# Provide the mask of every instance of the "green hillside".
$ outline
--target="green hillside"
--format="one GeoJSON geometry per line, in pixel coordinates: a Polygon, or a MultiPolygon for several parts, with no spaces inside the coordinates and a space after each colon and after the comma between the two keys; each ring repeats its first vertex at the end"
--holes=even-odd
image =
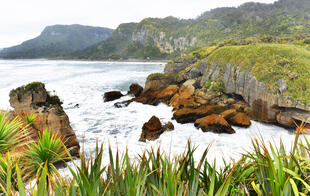
{"type": "Polygon", "coordinates": [[[0,51],[0,58],[52,58],[58,57],[59,58],[63,57],[75,51],[84,49],[92,45],[100,42],[108,38],[112,35],[113,30],[111,29],[99,27],[94,27],[78,25],[55,25],[46,27],[41,34],[37,37],[31,40],[25,41],[20,45],[4,49],[0,51]]]}
{"type": "Polygon", "coordinates": [[[280,0],[272,4],[252,3],[246,3],[236,8],[218,8],[204,13],[195,19],[184,20],[172,17],[167,17],[162,19],[156,18],[146,18],[137,24],[133,24],[128,28],[122,28],[124,24],[120,25],[117,32],[114,33],[112,37],[94,47],[89,48],[75,56],[78,58],[95,59],[108,59],[131,58],[154,59],[171,58],[204,46],[214,45],[221,42],[232,38],[241,39],[249,37],[261,37],[268,35],[279,37],[295,37],[299,39],[306,37],[310,34],[310,1],[306,0],[280,0]],[[124,34],[129,35],[120,39],[119,36],[124,34]]]}

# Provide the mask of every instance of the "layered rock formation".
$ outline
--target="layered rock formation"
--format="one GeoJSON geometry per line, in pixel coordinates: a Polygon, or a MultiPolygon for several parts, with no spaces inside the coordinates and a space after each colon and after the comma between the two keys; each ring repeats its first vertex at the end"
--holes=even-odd
{"type": "Polygon", "coordinates": [[[43,83],[38,82],[34,82],[24,86],[22,86],[10,92],[10,105],[14,108],[13,115],[17,115],[22,116],[33,114],[38,115],[30,128],[30,134],[34,140],[38,138],[39,133],[46,129],[50,130],[52,134],[57,134],[61,139],[66,146],[70,151],[71,155],[78,156],[80,147],[75,133],[70,125],[69,119],[61,106],[62,102],[60,100],[56,95],[52,96],[47,92],[43,83]]]}
{"type": "MultiPolygon", "coordinates": [[[[292,45],[260,44],[262,45],[236,46],[226,46],[210,47],[194,53],[182,58],[179,58],[167,64],[165,68],[165,75],[169,75],[173,79],[175,84],[184,85],[190,81],[196,81],[196,87],[201,90],[195,90],[195,95],[201,94],[200,98],[205,103],[209,101],[221,104],[219,94],[230,96],[235,96],[240,101],[247,104],[244,112],[249,114],[249,117],[253,120],[269,123],[275,123],[287,127],[294,127],[303,121],[307,124],[310,124],[309,84],[309,64],[303,62],[309,62],[308,55],[309,51],[292,45]],[[303,73],[298,73],[299,70],[303,70],[303,73]],[[271,52],[265,55],[265,51],[271,52]]],[[[239,114],[230,120],[230,124],[236,119],[245,119],[244,115],[239,114]]],[[[247,120],[239,125],[248,125],[247,120]]],[[[184,98],[187,96],[180,96],[184,98]]]]}

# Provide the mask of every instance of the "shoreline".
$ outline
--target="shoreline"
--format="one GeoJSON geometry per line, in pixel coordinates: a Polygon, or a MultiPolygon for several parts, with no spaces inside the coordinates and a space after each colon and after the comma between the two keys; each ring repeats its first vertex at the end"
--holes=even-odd
{"type": "Polygon", "coordinates": [[[170,61],[171,60],[162,59],[161,61],[160,59],[156,60],[150,60],[136,59],[118,60],[101,60],[83,59],[57,59],[59,58],[53,59],[42,58],[24,59],[1,59],[0,57],[0,60],[5,60],[9,61],[18,60],[27,60],[25,61],[34,60],[45,60],[62,61],[74,61],[97,62],[134,62],[151,63],[166,63],[170,61]]]}

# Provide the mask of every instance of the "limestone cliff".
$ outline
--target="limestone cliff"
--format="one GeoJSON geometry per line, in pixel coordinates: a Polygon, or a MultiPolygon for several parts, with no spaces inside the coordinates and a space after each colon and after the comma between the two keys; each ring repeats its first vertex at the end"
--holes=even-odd
{"type": "Polygon", "coordinates": [[[165,74],[174,78],[176,84],[180,84],[190,79],[195,79],[199,84],[199,88],[206,92],[222,92],[229,95],[234,95],[241,96],[243,100],[247,102],[250,107],[250,116],[254,120],[271,123],[276,123],[290,127],[295,127],[295,122],[299,124],[302,120],[310,124],[310,88],[309,83],[310,69],[309,65],[310,59],[310,51],[306,48],[299,46],[275,44],[255,44],[253,45],[212,47],[200,50],[182,58],[178,58],[166,65],[165,74]]]}

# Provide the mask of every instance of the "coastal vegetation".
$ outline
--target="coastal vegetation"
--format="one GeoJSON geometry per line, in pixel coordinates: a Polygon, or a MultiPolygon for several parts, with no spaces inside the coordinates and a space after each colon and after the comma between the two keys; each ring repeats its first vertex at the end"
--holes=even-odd
{"type": "MultiPolygon", "coordinates": [[[[253,38],[251,42],[243,41],[230,40],[215,47],[206,47],[191,53],[181,58],[178,58],[170,62],[171,63],[192,59],[193,63],[189,65],[183,70],[176,74],[175,77],[177,79],[186,74],[194,67],[200,67],[204,61],[210,65],[216,65],[221,67],[223,75],[225,72],[225,67],[227,65],[236,67],[240,71],[245,71],[255,76],[258,81],[263,83],[269,91],[276,94],[279,93],[279,87],[276,83],[280,80],[287,85],[287,88],[281,92],[281,96],[288,97],[293,101],[298,101],[305,104],[310,104],[309,86],[310,82],[310,53],[309,46],[302,41],[298,44],[263,43],[254,40],[253,38]]],[[[206,88],[210,87],[212,81],[207,80],[205,84],[206,88]]],[[[218,88],[221,92],[224,88],[218,88]]]]}
{"type": "MultiPolygon", "coordinates": [[[[199,160],[194,159],[195,149],[189,142],[185,152],[175,157],[169,157],[159,149],[146,151],[138,156],[134,160],[130,159],[127,151],[122,155],[118,152],[113,152],[109,147],[109,161],[108,165],[103,165],[103,145],[96,144],[96,151],[87,159],[83,149],[80,155],[80,164],[74,163],[73,167],[68,166],[72,177],[60,176],[55,167],[55,163],[71,157],[62,142],[48,130],[44,130],[38,141],[31,141],[23,144],[26,150],[20,150],[16,153],[15,145],[5,137],[0,141],[7,144],[1,150],[0,166],[1,192],[7,195],[102,195],[232,195],[308,195],[310,191],[309,165],[310,143],[307,138],[297,134],[290,150],[282,143],[278,144],[272,143],[267,144],[261,139],[252,139],[252,149],[241,155],[239,160],[232,160],[219,167],[214,159],[209,161],[206,157],[211,145],[207,148],[199,160]],[[25,188],[30,183],[31,189],[25,188]],[[31,183],[33,179],[35,184],[31,183]]],[[[1,132],[9,134],[12,130],[19,134],[12,136],[14,141],[23,136],[21,130],[27,129],[27,125],[18,120],[8,120],[5,113],[0,113],[0,122],[1,132]]]]}

